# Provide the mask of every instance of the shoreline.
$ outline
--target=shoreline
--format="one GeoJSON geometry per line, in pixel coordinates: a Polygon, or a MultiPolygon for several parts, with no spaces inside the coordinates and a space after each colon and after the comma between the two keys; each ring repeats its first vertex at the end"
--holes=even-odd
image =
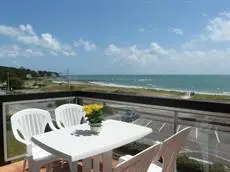
{"type": "Polygon", "coordinates": [[[76,84],[92,84],[101,86],[110,87],[126,88],[135,89],[143,89],[148,90],[165,91],[172,92],[172,91],[174,92],[185,93],[185,94],[189,92],[194,92],[195,94],[204,95],[211,95],[216,96],[214,95],[221,96],[230,96],[230,92],[228,93],[217,93],[213,92],[197,91],[187,90],[175,89],[159,88],[155,87],[157,88],[152,88],[139,86],[125,85],[112,83],[108,83],[100,81],[70,81],[70,85],[71,83],[76,84]]]}
{"type": "MultiPolygon", "coordinates": [[[[194,91],[182,90],[172,89],[156,88],[152,88],[136,86],[125,85],[110,83],[94,81],[89,81],[81,80],[75,81],[71,80],[70,83],[72,90],[95,91],[122,93],[134,94],[139,95],[149,96],[166,97],[185,99],[196,100],[206,101],[225,102],[230,102],[230,94],[228,93],[224,93],[202,92],[194,91]],[[193,92],[196,94],[191,94],[193,92]]],[[[62,82],[58,84],[54,81],[55,85],[60,85],[53,88],[49,88],[50,91],[54,90],[53,89],[57,91],[59,86],[62,85],[64,87],[68,85],[68,82],[62,80],[62,82]]],[[[66,88],[62,88],[62,90],[68,89],[68,87],[66,88]]]]}
{"type": "Polygon", "coordinates": [[[186,90],[167,89],[161,88],[149,88],[143,87],[122,85],[110,83],[90,81],[84,81],[80,80],[76,81],[70,81],[69,83],[64,80],[60,80],[56,78],[54,78],[49,80],[49,82],[48,83],[45,79],[40,83],[44,86],[42,86],[35,88],[34,87],[17,90],[18,93],[26,93],[41,92],[64,91],[68,91],[66,90],[72,91],[76,90],[83,91],[91,91],[95,92],[95,91],[108,93],[131,94],[143,96],[163,97],[178,98],[183,99],[200,100],[207,101],[226,102],[230,102],[230,95],[228,94],[213,93],[205,92],[195,92],[195,94],[186,90]],[[44,82],[44,85],[41,83],[44,82]]]}

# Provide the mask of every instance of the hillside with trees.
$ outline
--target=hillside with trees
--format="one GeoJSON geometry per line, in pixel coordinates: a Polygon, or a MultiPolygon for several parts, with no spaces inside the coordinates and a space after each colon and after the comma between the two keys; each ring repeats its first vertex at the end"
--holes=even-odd
{"type": "Polygon", "coordinates": [[[8,67],[4,66],[0,66],[0,84],[3,83],[7,83],[8,75],[9,77],[9,83],[10,81],[11,88],[15,89],[19,89],[23,85],[24,81],[32,79],[35,79],[43,77],[59,77],[59,73],[50,71],[39,70],[37,71],[21,67],[20,68],[8,67]]]}

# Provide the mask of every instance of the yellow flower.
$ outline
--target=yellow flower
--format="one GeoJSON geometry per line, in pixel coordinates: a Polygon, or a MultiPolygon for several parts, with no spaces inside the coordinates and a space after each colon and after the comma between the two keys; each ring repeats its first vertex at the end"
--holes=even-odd
{"type": "Polygon", "coordinates": [[[103,109],[103,105],[93,104],[88,104],[90,105],[85,105],[83,108],[83,109],[86,114],[86,116],[90,116],[94,113],[98,112],[103,109]]]}

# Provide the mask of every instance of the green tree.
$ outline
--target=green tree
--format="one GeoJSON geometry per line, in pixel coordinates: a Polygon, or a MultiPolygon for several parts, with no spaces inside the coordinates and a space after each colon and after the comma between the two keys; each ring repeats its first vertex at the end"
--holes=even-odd
{"type": "Polygon", "coordinates": [[[223,164],[218,163],[214,163],[214,164],[210,166],[209,172],[228,172],[228,171],[224,166],[223,164]]]}
{"type": "Polygon", "coordinates": [[[202,168],[202,164],[194,160],[189,159],[187,156],[183,155],[179,156],[178,155],[177,162],[177,171],[180,172],[203,172],[202,168]]]}
{"type": "Polygon", "coordinates": [[[21,89],[23,87],[24,81],[17,77],[10,77],[9,82],[9,84],[10,88],[15,89],[21,89]]]}

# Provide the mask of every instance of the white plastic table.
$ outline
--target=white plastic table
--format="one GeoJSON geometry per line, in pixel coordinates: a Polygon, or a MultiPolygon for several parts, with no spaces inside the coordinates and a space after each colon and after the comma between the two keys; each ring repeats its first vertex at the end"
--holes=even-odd
{"type": "Polygon", "coordinates": [[[133,124],[119,121],[111,120],[103,121],[102,126],[101,132],[97,135],[91,133],[90,128],[88,124],[84,124],[55,131],[48,132],[43,134],[34,136],[32,140],[35,144],[39,146],[45,150],[57,156],[65,159],[69,161],[71,172],[77,172],[77,167],[76,162],[83,159],[83,171],[90,171],[92,166],[91,161],[93,157],[93,166],[94,172],[99,172],[99,166],[100,156],[102,153],[103,163],[103,171],[108,172],[112,171],[112,150],[119,147],[127,144],[137,140],[151,133],[153,129],[133,124]]]}

